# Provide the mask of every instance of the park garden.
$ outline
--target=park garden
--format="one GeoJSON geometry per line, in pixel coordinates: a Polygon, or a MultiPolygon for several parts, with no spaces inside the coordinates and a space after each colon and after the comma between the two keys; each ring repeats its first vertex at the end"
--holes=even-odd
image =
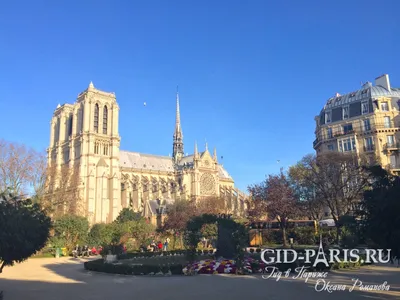
{"type": "MultiPolygon", "coordinates": [[[[224,198],[215,197],[207,198],[197,201],[176,201],[167,208],[163,225],[157,228],[139,213],[125,207],[112,223],[90,225],[87,218],[73,212],[76,199],[66,196],[68,189],[59,191],[57,200],[46,198],[46,173],[37,173],[41,162],[36,161],[37,156],[10,146],[6,153],[14,149],[13,155],[9,156],[10,166],[19,166],[14,170],[9,168],[0,191],[0,270],[31,257],[71,255],[76,245],[101,248],[99,259],[85,263],[87,270],[126,274],[176,274],[223,273],[248,274],[266,270],[259,256],[264,248],[293,248],[300,252],[309,247],[317,247],[321,238],[325,248],[334,247],[354,248],[363,245],[373,248],[392,249],[391,255],[400,257],[400,225],[398,215],[400,208],[400,179],[378,166],[365,165],[353,156],[336,153],[318,156],[308,155],[287,171],[282,170],[277,174],[268,175],[263,181],[248,187],[249,197],[245,216],[229,216],[224,198]],[[324,216],[324,208],[328,208],[330,216],[334,221],[335,227],[331,228],[306,227],[300,228],[289,226],[293,220],[321,220],[324,216]],[[278,223],[277,229],[251,228],[253,222],[273,221],[278,223]],[[250,246],[250,230],[262,236],[261,243],[250,246]],[[23,187],[28,185],[34,186],[35,194],[30,198],[25,197],[23,187]],[[60,207],[69,209],[60,213],[60,207]],[[157,248],[150,245],[162,244],[157,248]]],[[[290,266],[278,265],[284,269],[290,266]]]]}

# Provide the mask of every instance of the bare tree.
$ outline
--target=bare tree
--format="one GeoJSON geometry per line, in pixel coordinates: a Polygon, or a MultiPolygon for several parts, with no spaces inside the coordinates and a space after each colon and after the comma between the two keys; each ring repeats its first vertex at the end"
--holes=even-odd
{"type": "Polygon", "coordinates": [[[346,154],[335,152],[329,152],[317,156],[313,155],[306,155],[296,166],[302,171],[298,173],[301,178],[300,182],[308,186],[314,187],[315,191],[315,200],[328,208],[337,226],[337,239],[339,239],[339,218],[353,213],[355,208],[361,199],[364,190],[368,183],[369,174],[362,165],[362,161],[355,155],[351,154],[346,154]]]}
{"type": "Polygon", "coordinates": [[[65,214],[85,215],[86,209],[81,196],[81,181],[79,175],[79,166],[70,167],[69,165],[63,165],[59,167],[55,165],[50,165],[46,171],[46,181],[45,188],[46,192],[40,204],[55,217],[65,214]]]}
{"type": "Polygon", "coordinates": [[[324,210],[325,206],[323,202],[318,199],[317,200],[316,189],[313,183],[306,180],[304,172],[307,172],[300,163],[289,168],[289,177],[294,190],[299,200],[299,205],[300,211],[302,215],[310,219],[318,221],[324,217],[324,210]]]}
{"type": "Polygon", "coordinates": [[[279,175],[269,175],[266,180],[259,184],[252,185],[248,189],[254,201],[263,201],[266,203],[265,207],[270,218],[278,221],[283,237],[283,244],[287,246],[287,240],[286,231],[288,227],[288,221],[296,217],[299,209],[297,203],[297,198],[294,191],[291,186],[289,180],[282,170],[281,170],[279,175]]]}
{"type": "Polygon", "coordinates": [[[43,160],[44,156],[36,151],[21,144],[9,142],[0,139],[0,191],[10,190],[15,195],[27,194],[30,186],[34,184],[36,178],[42,176],[43,168],[38,168],[38,162],[43,160]]]}
{"type": "Polygon", "coordinates": [[[200,199],[199,198],[196,202],[196,213],[197,215],[206,214],[227,214],[230,212],[224,198],[220,197],[216,197],[210,196],[212,197],[207,197],[200,199]]]}

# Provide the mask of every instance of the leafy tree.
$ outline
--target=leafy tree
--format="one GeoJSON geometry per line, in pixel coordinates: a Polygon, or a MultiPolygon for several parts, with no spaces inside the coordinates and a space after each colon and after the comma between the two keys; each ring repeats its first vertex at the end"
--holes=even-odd
{"type": "Polygon", "coordinates": [[[367,170],[372,174],[372,180],[370,180],[369,187],[364,193],[364,197],[360,206],[359,215],[362,221],[362,230],[365,237],[372,241],[375,246],[386,249],[392,249],[392,256],[400,257],[400,219],[399,215],[400,207],[400,177],[392,175],[380,167],[371,167],[367,170]]]}
{"type": "Polygon", "coordinates": [[[247,187],[254,201],[263,201],[266,203],[265,208],[267,209],[269,217],[278,221],[283,237],[283,244],[287,246],[287,236],[286,232],[288,227],[288,221],[298,215],[297,198],[290,184],[288,177],[281,170],[279,175],[269,175],[264,182],[247,187]]]}
{"type": "Polygon", "coordinates": [[[247,217],[249,221],[255,222],[263,220],[266,220],[268,216],[267,211],[267,202],[265,201],[266,197],[267,196],[263,197],[260,195],[256,197],[252,197],[250,201],[247,201],[248,208],[247,211],[247,217]]]}
{"type": "Polygon", "coordinates": [[[88,242],[89,244],[94,246],[111,244],[113,237],[113,228],[111,224],[100,223],[98,224],[94,224],[91,228],[88,237],[88,242]]]}
{"type": "Polygon", "coordinates": [[[183,246],[183,235],[186,229],[187,222],[194,216],[196,215],[196,207],[193,202],[185,201],[177,201],[167,207],[167,212],[166,217],[164,221],[163,230],[169,231],[173,233],[172,248],[175,248],[176,241],[176,237],[179,236],[180,240],[181,246],[183,246]]]}
{"type": "Polygon", "coordinates": [[[142,218],[141,214],[133,211],[132,209],[128,208],[123,208],[118,216],[115,220],[114,222],[118,223],[122,223],[130,221],[136,221],[142,219],[142,218]]]}
{"type": "Polygon", "coordinates": [[[146,220],[142,218],[143,219],[127,222],[127,225],[130,233],[130,237],[134,238],[138,243],[139,244],[138,246],[145,243],[149,240],[150,236],[154,234],[155,228],[156,230],[155,226],[147,222],[146,221],[146,220]]]}
{"type": "Polygon", "coordinates": [[[51,226],[51,220],[37,204],[33,204],[31,200],[21,200],[17,197],[7,198],[3,193],[0,200],[0,274],[5,266],[11,266],[16,262],[20,263],[28,258],[44,247],[49,237],[49,233],[51,226]]]}
{"type": "Polygon", "coordinates": [[[54,224],[55,236],[64,239],[66,248],[69,250],[72,250],[76,244],[86,242],[88,236],[89,226],[88,220],[85,217],[72,215],[65,215],[55,219],[54,224]]]}

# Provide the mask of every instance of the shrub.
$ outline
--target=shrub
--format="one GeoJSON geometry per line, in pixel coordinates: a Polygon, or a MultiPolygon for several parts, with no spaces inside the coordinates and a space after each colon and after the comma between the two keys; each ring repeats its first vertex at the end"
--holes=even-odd
{"type": "Polygon", "coordinates": [[[256,250],[257,253],[260,253],[261,251],[260,247],[259,249],[258,247],[256,250]]]}
{"type": "Polygon", "coordinates": [[[316,243],[315,229],[314,228],[310,228],[304,227],[306,228],[296,228],[292,230],[291,230],[289,234],[293,237],[295,243],[301,245],[315,245],[316,243]]]}
{"type": "Polygon", "coordinates": [[[150,275],[151,273],[155,274],[159,272],[166,273],[171,270],[171,274],[178,275],[182,275],[183,265],[177,264],[167,266],[153,265],[131,265],[119,264],[121,265],[113,264],[108,264],[104,263],[103,259],[97,259],[99,260],[89,261],[84,263],[85,270],[114,274],[131,275],[150,275]]]}

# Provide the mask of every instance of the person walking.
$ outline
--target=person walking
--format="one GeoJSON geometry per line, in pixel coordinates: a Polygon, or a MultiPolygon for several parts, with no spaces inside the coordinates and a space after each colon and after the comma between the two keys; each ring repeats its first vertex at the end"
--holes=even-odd
{"type": "Polygon", "coordinates": [[[167,238],[164,242],[164,247],[163,251],[168,251],[168,243],[169,245],[168,240],[167,238]]]}

